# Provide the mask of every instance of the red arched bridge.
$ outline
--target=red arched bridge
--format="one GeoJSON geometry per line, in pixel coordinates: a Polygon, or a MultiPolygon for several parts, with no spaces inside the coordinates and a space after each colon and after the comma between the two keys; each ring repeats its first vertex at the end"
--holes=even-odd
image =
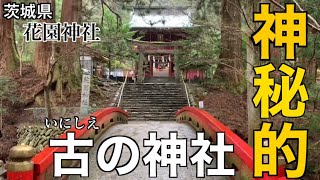
{"type": "MultiPolygon", "coordinates": [[[[86,139],[90,138],[94,139],[95,147],[76,147],[74,152],[89,152],[89,177],[86,179],[149,179],[148,174],[148,166],[144,166],[140,161],[138,167],[128,175],[119,177],[113,172],[107,173],[102,171],[95,165],[97,156],[95,154],[98,142],[104,140],[106,136],[125,135],[136,139],[140,145],[143,138],[148,138],[148,131],[158,131],[158,135],[168,137],[168,131],[175,130],[182,136],[188,138],[194,138],[196,131],[201,131],[205,133],[205,138],[210,140],[214,145],[216,142],[216,133],[221,132],[225,132],[225,143],[234,145],[234,153],[225,153],[225,167],[235,169],[235,175],[231,179],[253,179],[253,149],[232,131],[212,116],[206,111],[191,107],[184,107],[176,113],[176,121],[146,121],[142,122],[132,121],[127,122],[129,114],[125,111],[119,108],[108,108],[97,111],[91,116],[95,116],[97,120],[96,125],[100,127],[99,131],[93,129],[87,130],[86,128],[79,130],[73,128],[67,131],[68,132],[75,132],[75,139],[86,139]]],[[[47,147],[32,158],[31,165],[27,165],[22,162],[18,163],[14,168],[8,168],[7,175],[7,179],[12,180],[20,179],[27,180],[48,180],[53,179],[54,156],[53,154],[59,152],[66,152],[66,147],[47,147]]],[[[196,179],[196,170],[187,167],[181,172],[179,167],[177,171],[179,172],[178,179],[196,179]]],[[[169,175],[168,167],[160,167],[157,172],[159,179],[168,179],[169,175]],[[167,171],[162,172],[163,168],[167,171]]],[[[286,179],[284,175],[284,166],[278,169],[279,176],[269,176],[265,175],[264,178],[254,178],[257,179],[286,179]]],[[[66,167],[79,167],[79,161],[69,161],[62,166],[66,167]]],[[[210,179],[228,179],[230,178],[225,176],[217,177],[210,177],[206,176],[210,179]]],[[[81,177],[69,176],[62,176],[62,179],[76,179],[81,177]]],[[[66,139],[66,131],[65,133],[60,136],[60,139],[66,139]]],[[[130,156],[130,153],[124,151],[122,156],[130,156]]],[[[143,154],[140,147],[140,158],[143,154]]],[[[89,120],[89,117],[83,120],[89,120]]]]}

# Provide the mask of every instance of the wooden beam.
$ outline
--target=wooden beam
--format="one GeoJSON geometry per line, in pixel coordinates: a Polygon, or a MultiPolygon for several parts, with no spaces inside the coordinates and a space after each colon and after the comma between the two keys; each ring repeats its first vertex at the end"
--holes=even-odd
{"type": "MultiPolygon", "coordinates": [[[[141,51],[144,53],[149,54],[174,54],[174,50],[159,49],[153,49],[147,50],[149,49],[145,49],[141,51]]],[[[137,53],[142,52],[139,50],[133,50],[137,53]]]]}

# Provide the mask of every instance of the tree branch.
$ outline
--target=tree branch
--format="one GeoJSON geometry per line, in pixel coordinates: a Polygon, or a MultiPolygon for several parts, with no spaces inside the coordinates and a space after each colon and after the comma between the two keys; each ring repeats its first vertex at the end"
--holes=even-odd
{"type": "MultiPolygon", "coordinates": [[[[318,31],[319,34],[320,32],[320,27],[318,23],[314,24],[316,25],[310,23],[309,21],[308,24],[313,30],[318,31]]],[[[284,7],[280,4],[274,0],[270,0],[270,2],[271,2],[275,5],[282,9],[283,10],[285,10],[285,7],[284,7]]],[[[312,16],[308,15],[309,19],[311,18],[310,17],[312,16]]],[[[313,21],[314,19],[313,17],[311,20],[313,21]]]]}
{"type": "MultiPolygon", "coordinates": [[[[316,20],[309,14],[307,14],[309,19],[318,27],[320,27],[320,26],[316,20]]],[[[293,0],[294,2],[297,6],[299,10],[303,12],[304,11],[301,7],[296,0],[293,0]]]]}
{"type": "Polygon", "coordinates": [[[112,9],[104,0],[101,0],[101,3],[107,7],[115,16],[116,14],[117,20],[117,29],[119,29],[119,26],[122,26],[122,21],[121,17],[118,13],[113,10],[112,9]]]}

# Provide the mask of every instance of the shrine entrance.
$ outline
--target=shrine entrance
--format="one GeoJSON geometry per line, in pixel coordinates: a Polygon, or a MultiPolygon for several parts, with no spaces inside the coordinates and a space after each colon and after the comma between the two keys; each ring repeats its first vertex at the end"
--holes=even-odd
{"type": "Polygon", "coordinates": [[[146,77],[162,77],[173,78],[174,76],[174,68],[173,55],[167,54],[149,54],[146,59],[148,60],[148,65],[147,63],[148,69],[144,72],[146,72],[146,77]]]}

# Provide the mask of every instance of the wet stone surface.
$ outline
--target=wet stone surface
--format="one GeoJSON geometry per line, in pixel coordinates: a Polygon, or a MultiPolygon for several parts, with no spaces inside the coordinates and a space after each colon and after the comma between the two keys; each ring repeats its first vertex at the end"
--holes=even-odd
{"type": "MultiPolygon", "coordinates": [[[[113,179],[125,180],[130,179],[130,180],[143,179],[161,179],[159,180],[169,179],[169,167],[161,167],[158,163],[157,170],[157,178],[149,178],[149,166],[144,166],[142,159],[143,156],[148,153],[151,147],[143,147],[143,139],[148,139],[148,131],[157,131],[157,139],[164,138],[169,138],[169,131],[178,131],[178,138],[187,138],[187,167],[177,167],[178,178],[174,179],[180,179],[187,180],[196,179],[196,166],[190,164],[189,157],[199,150],[197,147],[190,147],[190,139],[196,139],[196,133],[189,125],[172,121],[152,121],[142,122],[132,121],[127,124],[116,125],[112,127],[96,142],[94,142],[95,146],[89,153],[89,178],[86,179],[96,179],[100,180],[113,179]],[[139,145],[140,153],[139,163],[135,170],[129,174],[121,176],[118,176],[116,170],[109,172],[104,172],[98,167],[96,159],[96,155],[98,148],[102,141],[109,137],[114,136],[120,136],[118,135],[126,136],[131,138],[135,140],[139,145]]],[[[123,149],[120,161],[118,165],[123,165],[127,163],[130,157],[130,150],[125,146],[123,149]]],[[[109,148],[106,154],[106,160],[109,161],[113,150],[113,148],[109,148]]],[[[229,179],[226,177],[207,177],[204,179],[229,179]]],[[[68,179],[75,180],[80,179],[80,176],[72,176],[68,179]]],[[[214,158],[210,167],[215,167],[215,160],[214,158]]]]}

